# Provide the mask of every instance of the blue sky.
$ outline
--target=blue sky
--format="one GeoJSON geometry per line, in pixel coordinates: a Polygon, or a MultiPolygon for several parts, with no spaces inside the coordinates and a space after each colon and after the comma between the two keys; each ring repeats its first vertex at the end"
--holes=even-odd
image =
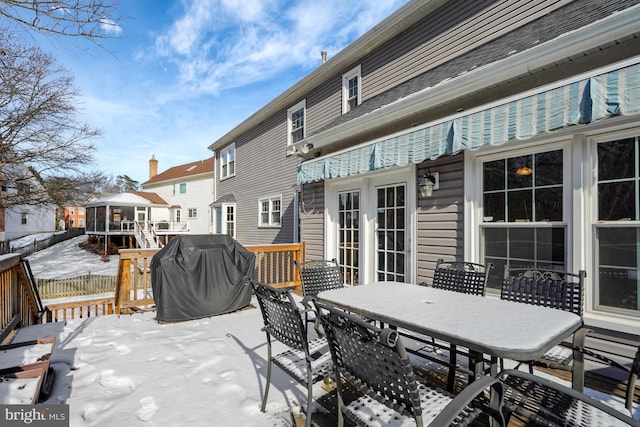
{"type": "Polygon", "coordinates": [[[102,137],[97,140],[96,163],[89,168],[115,176],[127,175],[141,183],[148,179],[148,160],[155,154],[161,171],[177,165],[211,157],[208,146],[321,64],[321,51],[326,49],[329,58],[402,6],[408,0],[290,0],[122,0],[119,11],[123,18],[113,30],[116,38],[104,40],[104,50],[78,40],[45,38],[35,35],[32,40],[72,72],[80,95],[81,120],[103,131],[102,137]]]}

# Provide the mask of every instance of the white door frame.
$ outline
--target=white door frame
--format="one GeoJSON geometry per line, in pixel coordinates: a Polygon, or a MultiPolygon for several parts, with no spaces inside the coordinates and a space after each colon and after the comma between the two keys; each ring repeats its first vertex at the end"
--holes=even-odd
{"type": "Polygon", "coordinates": [[[416,166],[412,164],[402,168],[375,172],[348,178],[327,180],[325,188],[325,243],[324,252],[325,259],[338,258],[337,247],[337,239],[338,209],[337,196],[338,192],[360,190],[360,248],[359,254],[360,280],[361,284],[371,283],[377,280],[375,272],[376,242],[375,228],[376,214],[376,190],[378,186],[397,184],[406,184],[406,238],[407,258],[406,279],[407,283],[415,283],[416,279],[416,190],[416,166]]]}

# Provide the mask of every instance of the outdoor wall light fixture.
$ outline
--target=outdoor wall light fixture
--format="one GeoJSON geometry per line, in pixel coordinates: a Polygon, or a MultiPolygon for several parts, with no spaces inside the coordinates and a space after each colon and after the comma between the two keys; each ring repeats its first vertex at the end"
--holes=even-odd
{"type": "Polygon", "coordinates": [[[432,174],[429,168],[427,168],[427,172],[422,176],[418,178],[418,186],[421,198],[431,197],[434,190],[439,188],[439,173],[432,174]]]}
{"type": "Polygon", "coordinates": [[[308,144],[304,144],[301,148],[301,152],[304,154],[308,154],[309,153],[312,148],[313,150],[313,144],[307,143],[308,144]]]}

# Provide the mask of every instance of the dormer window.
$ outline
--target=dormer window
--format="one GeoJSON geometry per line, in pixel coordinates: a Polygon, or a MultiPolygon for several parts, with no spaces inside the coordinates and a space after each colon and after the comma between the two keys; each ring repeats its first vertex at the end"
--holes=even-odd
{"type": "Polygon", "coordinates": [[[359,65],[343,75],[342,84],[342,113],[345,114],[349,112],[354,108],[361,103],[361,66],[359,65]]]}

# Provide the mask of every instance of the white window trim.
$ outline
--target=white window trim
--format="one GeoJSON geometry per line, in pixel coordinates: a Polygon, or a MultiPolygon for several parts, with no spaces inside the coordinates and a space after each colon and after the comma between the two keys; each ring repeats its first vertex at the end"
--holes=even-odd
{"type": "Polygon", "coordinates": [[[279,195],[275,195],[262,197],[258,199],[258,226],[264,228],[281,228],[282,224],[283,209],[282,196],[281,194],[279,195]],[[280,204],[280,220],[278,224],[271,223],[272,213],[273,200],[279,200],[280,204]],[[262,223],[262,202],[269,201],[269,223],[262,223]]]}
{"type": "Polygon", "coordinates": [[[417,253],[416,249],[417,235],[417,229],[416,196],[417,192],[416,179],[416,165],[412,164],[405,168],[389,171],[380,171],[356,177],[342,178],[326,181],[324,195],[325,219],[325,259],[337,258],[338,236],[338,207],[337,194],[344,191],[360,190],[360,245],[362,249],[360,253],[360,283],[370,283],[376,281],[375,262],[370,261],[375,258],[375,208],[377,187],[396,184],[405,183],[406,187],[407,232],[409,241],[407,253],[409,266],[406,272],[407,283],[415,283],[417,275],[417,253]]]}
{"type": "Polygon", "coordinates": [[[213,229],[215,234],[218,234],[217,225],[219,220],[220,225],[220,229],[219,234],[224,235],[229,235],[234,238],[236,238],[237,232],[237,207],[236,203],[222,203],[221,205],[212,208],[213,224],[213,229]],[[233,222],[234,226],[232,235],[228,233],[227,208],[232,206],[234,217],[233,222]]]}
{"type": "Polygon", "coordinates": [[[226,147],[220,151],[219,164],[220,175],[219,176],[221,181],[228,178],[235,176],[236,166],[236,157],[235,142],[226,147]],[[227,162],[227,174],[223,176],[223,166],[225,163],[225,159],[227,155],[232,149],[234,154],[233,159],[234,166],[233,173],[228,173],[228,159],[227,162]]]}
{"type": "Polygon", "coordinates": [[[197,219],[197,208],[188,208],[187,211],[187,215],[188,219],[197,219]],[[195,214],[196,215],[191,216],[192,210],[195,214]]]}
{"type": "Polygon", "coordinates": [[[342,80],[342,114],[345,114],[349,112],[348,107],[348,89],[349,91],[348,82],[354,77],[358,78],[357,106],[362,102],[361,92],[362,86],[361,69],[361,65],[359,65],[343,75],[342,80]]]}
{"type": "MultiPolygon", "coordinates": [[[[510,157],[524,151],[544,151],[548,149],[561,148],[565,149],[565,164],[569,170],[565,170],[566,189],[571,195],[565,193],[565,209],[569,209],[565,215],[567,226],[567,271],[576,271],[582,268],[587,271],[587,290],[585,287],[585,308],[584,317],[589,325],[635,334],[640,323],[639,318],[615,313],[594,310],[594,295],[596,283],[593,279],[595,268],[594,252],[588,249],[594,241],[594,220],[596,216],[594,198],[597,193],[597,178],[594,174],[592,167],[595,161],[595,147],[597,143],[632,136],[637,136],[640,129],[629,124],[625,121],[618,126],[599,127],[590,132],[554,137],[536,138],[526,144],[510,147],[487,147],[478,151],[464,150],[464,180],[465,184],[464,237],[465,258],[474,262],[480,262],[481,249],[479,232],[481,208],[480,194],[482,189],[481,170],[481,160],[502,157],[510,157]],[[582,187],[581,193],[574,190],[582,187]]],[[[487,293],[487,297],[496,297],[495,293],[487,293]]]]}
{"type": "Polygon", "coordinates": [[[296,151],[294,151],[292,135],[292,114],[298,110],[303,109],[303,121],[304,119],[303,128],[303,140],[306,136],[307,122],[306,99],[302,100],[287,110],[287,155],[293,154],[296,151]]]}

